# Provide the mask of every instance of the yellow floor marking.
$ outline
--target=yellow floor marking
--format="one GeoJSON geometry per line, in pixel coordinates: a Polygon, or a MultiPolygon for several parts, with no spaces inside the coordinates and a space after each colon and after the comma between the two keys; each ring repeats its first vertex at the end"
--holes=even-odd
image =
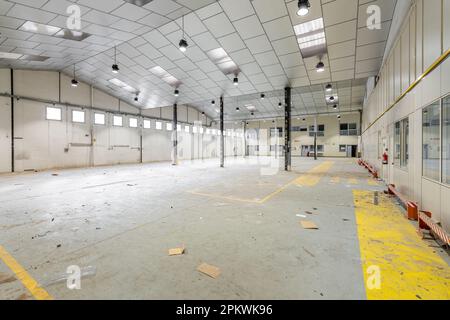
{"type": "Polygon", "coordinates": [[[309,171],[308,172],[307,174],[303,175],[297,179],[294,183],[298,186],[313,186],[317,185],[322,178],[329,170],[333,165],[335,163],[331,161],[326,161],[309,171]]]}
{"type": "Polygon", "coordinates": [[[398,207],[387,197],[383,194],[379,195],[379,205],[374,205],[374,192],[353,190],[361,257],[367,297],[370,300],[419,300],[450,299],[450,266],[437,254],[418,235],[415,228],[404,216],[398,207]]]}
{"type": "Polygon", "coordinates": [[[35,298],[38,300],[51,300],[54,298],[47,293],[45,289],[41,288],[39,285],[28,273],[1,245],[0,247],[0,259],[13,271],[15,275],[35,298]]]}
{"type": "Polygon", "coordinates": [[[372,179],[368,179],[367,182],[369,186],[379,186],[378,182],[376,180],[372,179]]]}
{"type": "Polygon", "coordinates": [[[340,183],[341,178],[337,176],[335,177],[333,177],[330,182],[334,184],[336,184],[340,183]]]}
{"type": "Polygon", "coordinates": [[[358,185],[359,183],[359,181],[357,179],[353,178],[349,178],[348,180],[348,184],[353,185],[358,185]]]}
{"type": "Polygon", "coordinates": [[[260,203],[260,201],[258,200],[244,199],[231,196],[216,195],[216,194],[203,193],[195,191],[188,191],[188,193],[190,193],[194,195],[203,196],[207,197],[220,199],[225,200],[241,202],[252,203],[260,203]]]}
{"type": "Polygon", "coordinates": [[[225,196],[214,194],[205,193],[194,191],[187,191],[190,193],[196,195],[225,200],[233,201],[250,203],[263,204],[282,192],[292,185],[303,186],[313,186],[318,184],[326,172],[333,166],[334,162],[327,161],[312,169],[305,174],[300,177],[295,179],[268,195],[262,199],[258,200],[246,199],[230,196],[225,196]]]}

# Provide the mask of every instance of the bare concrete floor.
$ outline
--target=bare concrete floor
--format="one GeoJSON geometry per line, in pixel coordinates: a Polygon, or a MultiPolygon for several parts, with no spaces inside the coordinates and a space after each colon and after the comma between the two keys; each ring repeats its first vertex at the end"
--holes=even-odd
{"type": "MultiPolygon", "coordinates": [[[[278,171],[275,175],[261,175],[261,166],[249,160],[237,159],[233,164],[228,158],[226,169],[219,168],[217,160],[187,162],[175,167],[165,163],[81,169],[0,176],[0,243],[54,299],[366,299],[354,211],[352,189],[382,190],[382,186],[368,184],[369,175],[351,159],[293,159],[293,172],[278,171]],[[71,265],[96,267],[96,275],[82,278],[82,290],[68,290],[65,282],[53,283],[71,265]],[[301,185],[290,182],[326,161],[332,161],[332,167],[315,181],[301,185]],[[195,269],[203,262],[219,267],[222,273],[218,279],[209,278],[195,269]],[[299,223],[300,214],[319,225],[320,230],[304,230],[299,223]],[[186,255],[169,258],[167,249],[185,245],[186,255]]],[[[32,298],[19,280],[0,285],[0,299],[32,298]]],[[[0,260],[0,275],[13,273],[0,260]]]]}

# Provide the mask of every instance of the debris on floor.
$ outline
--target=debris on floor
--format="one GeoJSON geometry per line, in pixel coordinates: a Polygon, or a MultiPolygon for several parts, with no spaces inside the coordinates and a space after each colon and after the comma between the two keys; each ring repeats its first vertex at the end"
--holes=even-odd
{"type": "Polygon", "coordinates": [[[182,247],[169,249],[168,252],[169,256],[174,256],[183,255],[185,253],[185,249],[184,246],[182,247]]]}
{"type": "Polygon", "coordinates": [[[297,214],[296,217],[302,218],[306,218],[306,216],[305,215],[297,214]]]}
{"type": "Polygon", "coordinates": [[[21,294],[18,298],[17,296],[16,300],[29,300],[33,298],[29,295],[30,294],[25,293],[21,294]]]}
{"type": "Polygon", "coordinates": [[[309,211],[305,211],[305,213],[309,215],[313,215],[313,213],[309,211]]]}
{"type": "Polygon", "coordinates": [[[0,284],[3,284],[13,282],[17,280],[14,276],[2,273],[0,273],[0,284]]]}
{"type": "Polygon", "coordinates": [[[203,263],[196,269],[200,272],[214,279],[216,279],[220,276],[221,272],[219,268],[205,263],[203,263]]]}
{"type": "Polygon", "coordinates": [[[58,243],[57,248],[59,248],[63,245],[59,244],[58,243]]]}
{"type": "Polygon", "coordinates": [[[59,176],[59,174],[57,173],[53,173],[52,176],[59,176]]]}
{"type": "Polygon", "coordinates": [[[301,226],[305,229],[313,230],[317,230],[319,229],[315,223],[310,221],[301,221],[301,226]]]}

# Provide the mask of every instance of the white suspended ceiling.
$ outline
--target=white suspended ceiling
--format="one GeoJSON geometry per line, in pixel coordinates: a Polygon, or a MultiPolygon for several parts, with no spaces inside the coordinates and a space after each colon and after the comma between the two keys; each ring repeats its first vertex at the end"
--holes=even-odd
{"type": "Polygon", "coordinates": [[[303,18],[296,15],[297,1],[269,0],[154,0],[141,7],[119,0],[0,0],[0,52],[22,54],[22,59],[0,59],[0,66],[4,67],[55,70],[71,75],[75,63],[77,78],[135,105],[133,90],[140,91],[138,107],[147,108],[169,106],[175,103],[193,105],[214,118],[218,115],[210,102],[224,95],[228,104],[226,111],[228,118],[248,117],[244,112],[238,115],[234,111],[237,105],[243,108],[244,100],[255,105],[257,115],[261,117],[279,115],[280,90],[289,85],[302,94],[293,97],[293,105],[297,114],[321,113],[328,109],[323,89],[325,84],[332,82],[339,97],[339,110],[348,111],[362,109],[365,79],[378,73],[381,64],[395,6],[397,0],[311,0],[310,14],[303,18]],[[318,55],[303,59],[294,29],[296,25],[323,18],[327,53],[321,57],[326,67],[324,73],[317,73],[314,68],[319,61],[318,55]],[[91,35],[81,41],[77,41],[25,31],[24,25],[29,21],[59,28],[67,28],[67,6],[77,4],[81,9],[82,31],[91,35]],[[382,10],[382,30],[366,29],[367,7],[373,4],[379,5],[382,10]],[[183,14],[188,51],[184,54],[177,48],[182,35],[181,27],[183,14]],[[117,61],[121,72],[115,75],[110,71],[114,60],[114,46],[117,46],[117,61]],[[234,73],[226,74],[234,68],[239,69],[239,86],[233,86],[234,73]],[[269,99],[261,103],[258,98],[261,92],[267,93],[269,99]],[[180,93],[178,99],[172,94],[178,84],[180,93]],[[220,60],[215,53],[224,51],[226,56],[220,60]],[[128,87],[114,85],[116,79],[128,87]],[[38,61],[40,57],[49,57],[44,61],[38,61]]]}

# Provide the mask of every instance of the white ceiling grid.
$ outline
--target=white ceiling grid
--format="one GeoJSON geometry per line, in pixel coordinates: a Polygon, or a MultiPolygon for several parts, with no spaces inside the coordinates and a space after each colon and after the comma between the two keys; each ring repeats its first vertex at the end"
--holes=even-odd
{"type": "MultiPolygon", "coordinates": [[[[287,85],[307,91],[299,99],[293,98],[294,107],[303,108],[299,113],[322,112],[324,103],[323,96],[316,89],[329,82],[342,86],[339,96],[341,110],[356,110],[361,108],[364,94],[364,81],[355,81],[378,73],[382,59],[396,0],[311,0],[311,9],[309,15],[303,18],[296,15],[297,0],[154,0],[141,8],[121,0],[0,0],[0,51],[51,57],[44,62],[0,59],[0,66],[52,70],[60,70],[68,74],[72,73],[72,65],[76,63],[77,77],[126,101],[133,103],[134,95],[113,85],[109,80],[117,78],[140,91],[139,107],[148,108],[172,105],[176,100],[173,94],[174,88],[152,73],[149,69],[159,66],[181,82],[178,103],[191,104],[215,118],[216,114],[209,102],[223,94],[228,100],[239,101],[238,96],[257,97],[260,92],[276,92],[287,85]],[[325,72],[317,73],[314,69],[320,57],[302,58],[294,31],[294,26],[320,17],[324,19],[328,53],[322,57],[326,67],[325,72]],[[17,30],[28,20],[57,27],[66,28],[66,7],[72,4],[80,5],[82,13],[82,31],[92,35],[82,41],[69,40],[17,30]],[[238,87],[232,85],[233,74],[225,75],[208,56],[207,52],[222,47],[240,70],[238,87]],[[365,26],[367,5],[376,4],[382,8],[383,25],[381,31],[369,31],[365,26]],[[184,55],[178,48],[178,43],[182,36],[181,19],[183,15],[188,49],[184,55]],[[113,46],[117,44],[117,59],[121,72],[117,75],[112,75],[111,68],[114,58],[113,46]]],[[[278,96],[271,105],[261,105],[257,107],[258,115],[279,114],[278,96]]],[[[226,110],[230,117],[239,117],[232,112],[235,108],[232,103],[226,110]]]]}

